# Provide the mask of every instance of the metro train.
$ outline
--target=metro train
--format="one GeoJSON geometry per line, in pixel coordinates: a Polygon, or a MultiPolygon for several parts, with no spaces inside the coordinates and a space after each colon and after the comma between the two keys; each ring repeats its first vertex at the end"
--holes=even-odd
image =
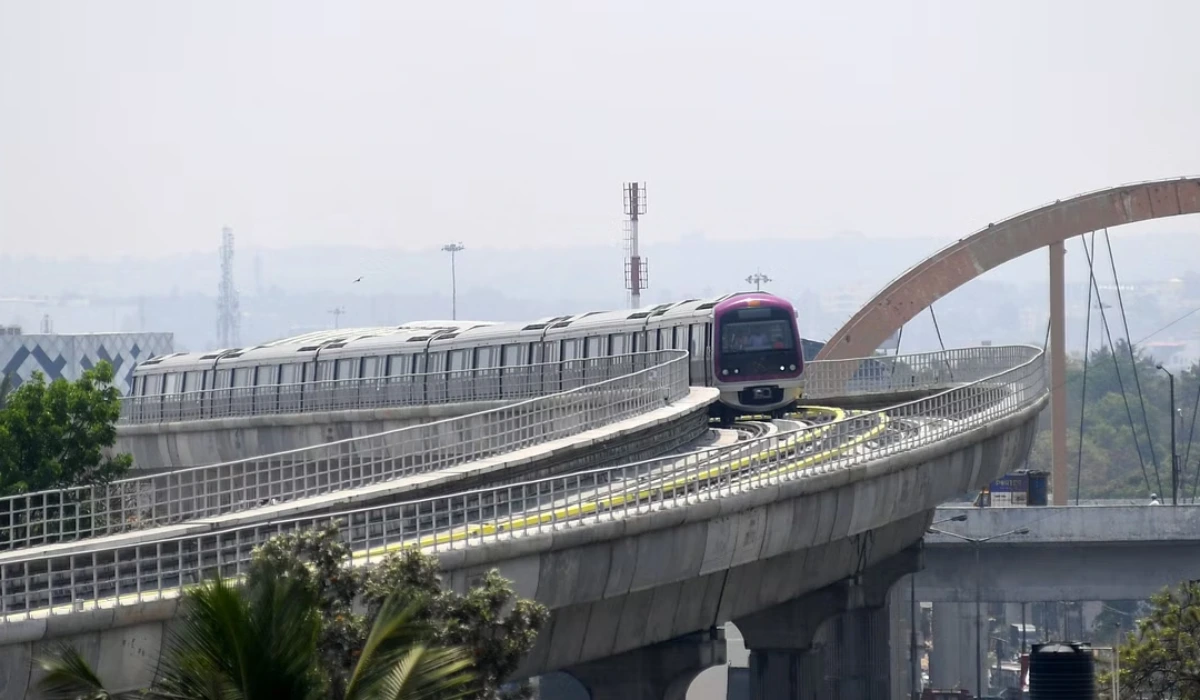
{"type": "Polygon", "coordinates": [[[321,331],[246,348],[166,355],[142,362],[134,371],[130,396],[149,397],[212,389],[274,386],[346,379],[379,379],[477,369],[488,369],[670,349],[690,350],[689,372],[691,385],[717,387],[721,393],[711,412],[726,421],[743,414],[783,414],[798,400],[806,352],[815,352],[821,345],[800,338],[795,309],[786,299],[764,292],[739,292],[707,300],[691,299],[639,309],[557,316],[530,323],[503,323],[456,321],[422,321],[390,327],[321,331]]]}

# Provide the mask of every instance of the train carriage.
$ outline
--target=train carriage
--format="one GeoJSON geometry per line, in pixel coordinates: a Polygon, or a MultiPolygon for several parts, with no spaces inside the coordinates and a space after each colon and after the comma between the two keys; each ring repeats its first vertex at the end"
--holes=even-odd
{"type": "Polygon", "coordinates": [[[789,302],[772,294],[747,291],[709,299],[690,299],[638,309],[554,316],[527,323],[500,323],[461,321],[420,321],[389,327],[321,331],[247,348],[176,354],[143,362],[135,369],[131,395],[141,397],[137,410],[152,412],[155,396],[179,418],[345,408],[353,406],[522,398],[572,388],[637,369],[652,361],[643,353],[671,349],[688,350],[690,384],[720,388],[721,396],[712,412],[726,420],[741,414],[782,413],[799,398],[806,342],[799,335],[795,310],[789,302]],[[610,357],[628,358],[631,368],[610,357]]]}

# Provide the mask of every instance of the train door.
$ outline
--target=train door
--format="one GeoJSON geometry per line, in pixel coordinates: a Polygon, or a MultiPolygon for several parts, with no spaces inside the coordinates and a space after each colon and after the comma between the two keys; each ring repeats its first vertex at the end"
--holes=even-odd
{"type": "Polygon", "coordinates": [[[528,397],[533,379],[530,373],[528,354],[531,346],[527,344],[508,344],[501,347],[500,393],[502,399],[518,399],[528,397]]]}
{"type": "Polygon", "coordinates": [[[705,380],[705,386],[713,386],[714,382],[713,365],[713,339],[714,326],[712,322],[704,324],[703,368],[705,380]]]}
{"type": "Polygon", "coordinates": [[[608,379],[612,374],[609,368],[613,365],[606,357],[607,336],[601,335],[593,335],[586,338],[585,356],[586,360],[583,375],[583,380],[588,383],[608,379]]]}

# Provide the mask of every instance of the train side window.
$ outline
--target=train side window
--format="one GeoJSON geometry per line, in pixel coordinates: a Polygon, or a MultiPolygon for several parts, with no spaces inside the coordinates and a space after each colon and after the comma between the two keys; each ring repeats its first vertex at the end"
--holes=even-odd
{"type": "Polygon", "coordinates": [[[559,342],[555,341],[542,342],[542,355],[539,362],[557,362],[559,359],[559,342]]]}
{"type": "Polygon", "coordinates": [[[591,336],[586,339],[586,357],[591,358],[603,357],[605,353],[604,343],[605,339],[603,336],[591,336]]]}
{"type": "Polygon", "coordinates": [[[199,371],[189,371],[184,373],[183,382],[180,389],[181,393],[193,392],[198,389],[199,371]]]}
{"type": "Polygon", "coordinates": [[[330,360],[326,360],[324,361],[318,361],[316,372],[316,381],[328,381],[334,379],[334,362],[330,360]]]}
{"type": "Polygon", "coordinates": [[[297,383],[298,379],[297,374],[297,365],[293,364],[285,364],[280,369],[280,375],[279,384],[292,384],[297,383]]]}
{"type": "Polygon", "coordinates": [[[340,380],[355,379],[358,368],[358,360],[351,358],[337,360],[336,371],[336,379],[340,380]]]}
{"type": "Polygon", "coordinates": [[[212,370],[203,370],[200,390],[208,390],[212,388],[213,384],[212,370]]]}
{"type": "Polygon", "coordinates": [[[159,394],[159,385],[160,375],[148,375],[144,378],[143,389],[143,395],[155,395],[159,394]]]}
{"type": "Polygon", "coordinates": [[[673,328],[673,343],[672,348],[682,350],[687,350],[687,326],[677,326],[673,328]]]}
{"type": "Polygon", "coordinates": [[[690,327],[691,331],[691,338],[690,351],[693,358],[699,358],[703,356],[704,328],[701,324],[696,324],[690,327]]]}
{"type": "Polygon", "coordinates": [[[630,352],[635,353],[642,351],[645,345],[645,331],[639,331],[631,334],[631,341],[630,352]]]}
{"type": "Polygon", "coordinates": [[[179,373],[168,373],[165,378],[163,394],[175,394],[178,388],[179,373]]]}
{"type": "Polygon", "coordinates": [[[387,360],[386,375],[390,377],[401,376],[409,374],[410,366],[409,355],[390,355],[387,360]]]}
{"type": "Polygon", "coordinates": [[[377,377],[379,362],[379,358],[375,356],[371,356],[362,358],[361,377],[365,379],[372,379],[377,377]]]}
{"type": "Polygon", "coordinates": [[[613,334],[609,336],[610,355],[613,356],[625,354],[626,350],[626,336],[623,334],[613,334]]]}
{"type": "Polygon", "coordinates": [[[562,341],[562,360],[572,360],[580,357],[580,347],[581,341],[578,339],[571,339],[562,341]]]}
{"type": "Polygon", "coordinates": [[[505,345],[502,349],[502,365],[505,367],[512,367],[526,364],[524,356],[525,346],[521,345],[505,345]]]}
{"type": "Polygon", "coordinates": [[[449,362],[448,369],[451,371],[461,371],[469,368],[469,351],[465,350],[454,350],[449,352],[449,362]]]}
{"type": "Polygon", "coordinates": [[[233,369],[233,382],[232,386],[235,388],[241,388],[249,386],[251,381],[250,368],[246,367],[233,369]]]}
{"type": "Polygon", "coordinates": [[[499,347],[487,346],[483,346],[475,349],[476,355],[474,365],[475,369],[490,369],[498,367],[499,365],[501,351],[499,347]]]}
{"type": "Polygon", "coordinates": [[[142,395],[143,389],[144,377],[134,377],[131,391],[131,395],[136,396],[142,395]]]}
{"type": "Polygon", "coordinates": [[[430,352],[425,357],[426,364],[425,369],[425,373],[434,373],[443,371],[445,366],[446,356],[446,352],[430,352]]]}
{"type": "Polygon", "coordinates": [[[231,370],[227,369],[222,369],[220,370],[216,370],[215,383],[215,389],[227,389],[230,387],[231,375],[231,370]]]}

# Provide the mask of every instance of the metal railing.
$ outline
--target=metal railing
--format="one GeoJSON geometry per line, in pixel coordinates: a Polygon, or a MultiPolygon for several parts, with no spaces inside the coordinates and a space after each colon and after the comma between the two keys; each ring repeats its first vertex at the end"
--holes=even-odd
{"type": "Polygon", "coordinates": [[[215,576],[238,577],[247,571],[253,549],[273,535],[335,523],[355,552],[354,564],[369,563],[403,547],[419,547],[427,551],[479,546],[551,529],[573,528],[669,508],[675,508],[857,466],[958,435],[1029,407],[1046,395],[1047,385],[1042,350],[1028,346],[1016,354],[1024,359],[997,373],[929,397],[874,412],[851,413],[838,410],[841,420],[686,455],[379,507],[295,519],[128,546],[108,547],[67,555],[34,557],[0,566],[0,613],[11,619],[69,613],[99,606],[130,605],[178,593],[184,588],[215,576]]]}
{"type": "MultiPolygon", "coordinates": [[[[473,414],[249,459],[121,480],[105,485],[85,486],[0,498],[0,549],[14,549],[171,524],[245,509],[270,501],[288,501],[439,470],[571,436],[659,408],[688,394],[687,353],[679,349],[623,356],[630,368],[613,379],[587,384],[586,361],[583,374],[557,378],[559,393],[473,414]]],[[[618,363],[604,363],[610,370],[618,363]]]]}
{"type": "Polygon", "coordinates": [[[1023,361],[1027,350],[1027,346],[981,346],[903,355],[882,355],[866,358],[813,361],[806,365],[802,381],[805,400],[868,394],[883,394],[907,391],[941,389],[986,378],[1023,361]]]}
{"type": "Polygon", "coordinates": [[[643,354],[636,354],[525,365],[503,368],[447,371],[380,378],[335,380],[192,391],[180,393],[122,397],[119,425],[132,425],[238,417],[414,406],[466,402],[525,400],[560,392],[564,389],[605,381],[646,368],[645,362],[633,361],[643,354]]]}

